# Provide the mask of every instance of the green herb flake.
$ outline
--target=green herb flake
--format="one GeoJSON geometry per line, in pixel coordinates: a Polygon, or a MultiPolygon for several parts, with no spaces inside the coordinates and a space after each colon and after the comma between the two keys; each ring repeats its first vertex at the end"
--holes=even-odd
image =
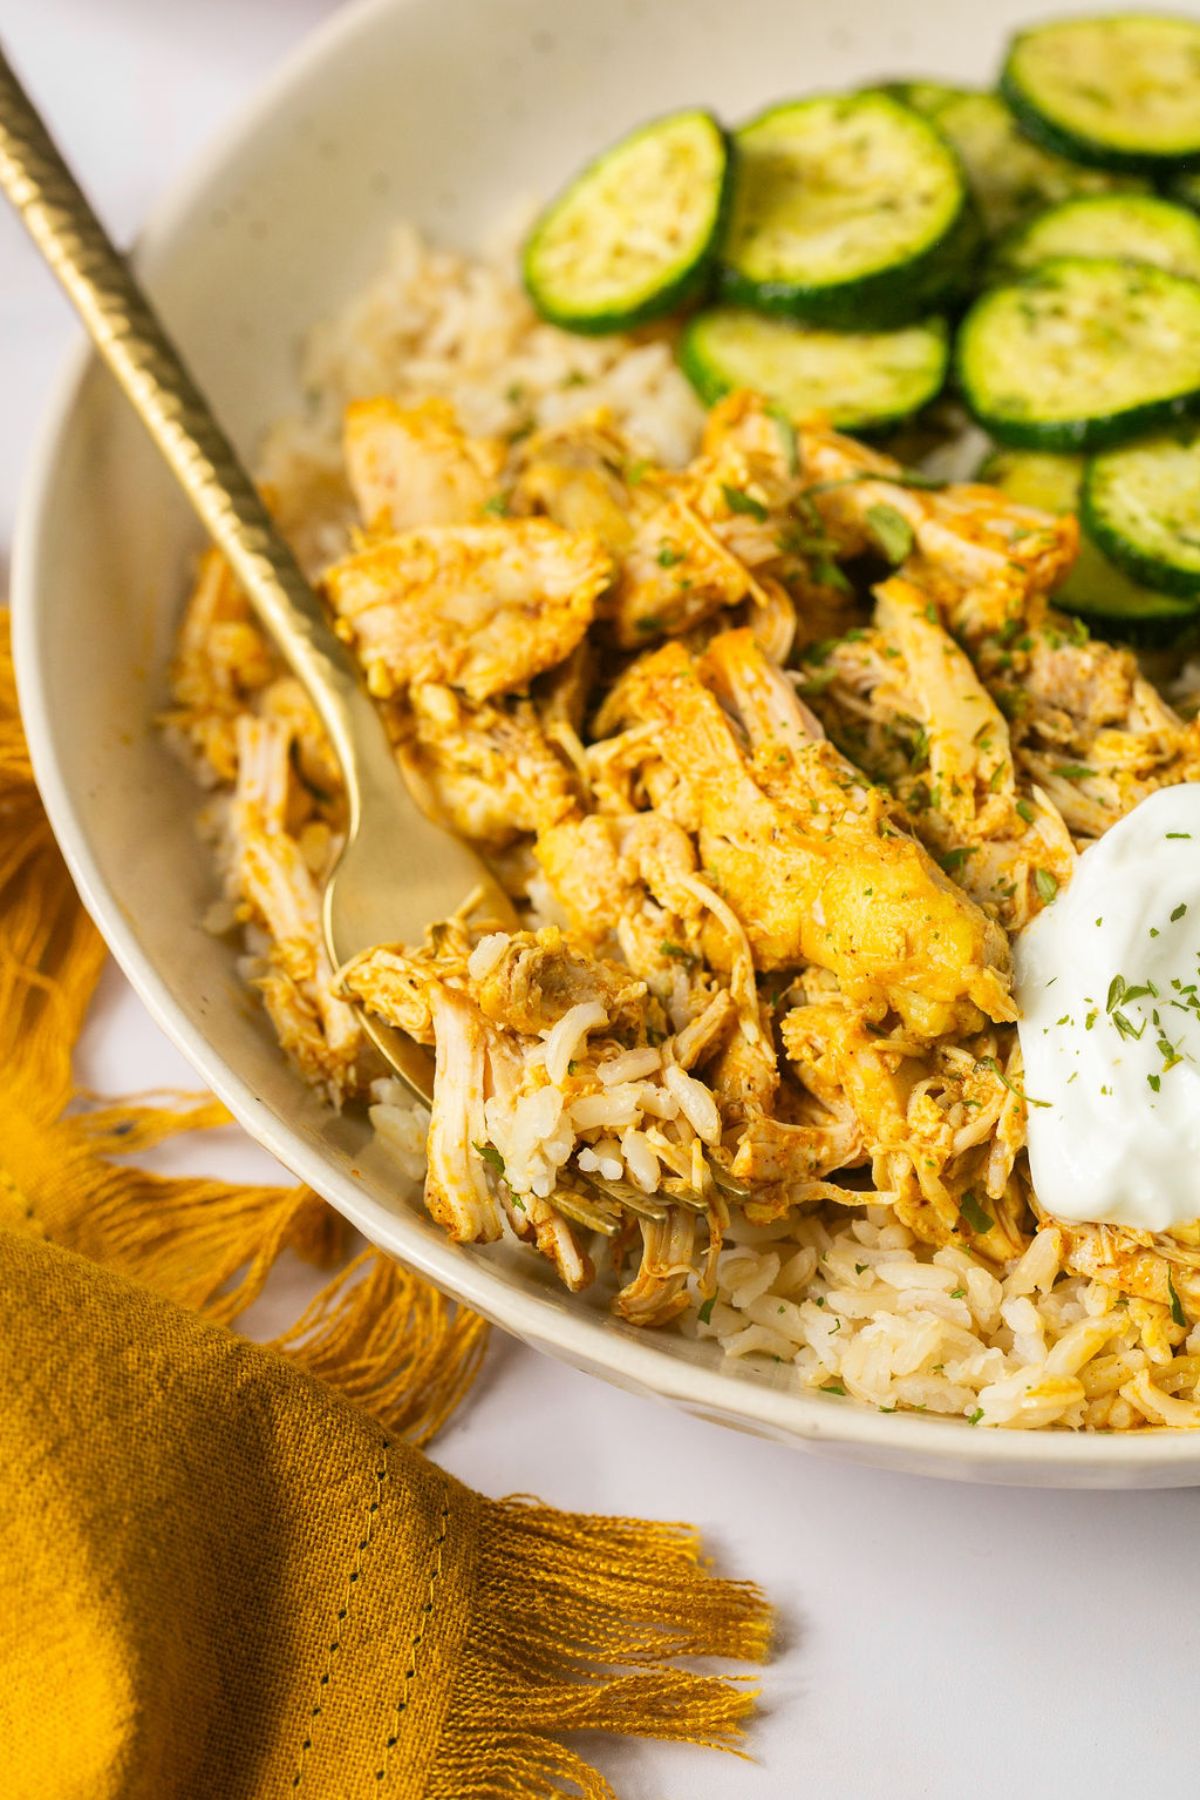
{"type": "Polygon", "coordinates": [[[1161,1089],[1161,1076],[1156,1073],[1147,1074],[1147,1082],[1153,1092],[1158,1093],[1161,1089]]]}
{"type": "Polygon", "coordinates": [[[962,1299],[966,1297],[966,1291],[965,1287],[959,1286],[950,1291],[949,1297],[952,1299],[962,1299]]]}
{"type": "Polygon", "coordinates": [[[886,504],[874,504],[867,509],[864,521],[869,534],[884,557],[894,565],[902,564],[913,552],[915,541],[912,528],[907,519],[895,508],[886,504]]]}
{"type": "Polygon", "coordinates": [[[706,1325],[710,1323],[716,1295],[709,1297],[700,1307],[698,1311],[698,1320],[706,1325]]]}
{"type": "Polygon", "coordinates": [[[498,517],[507,517],[509,510],[509,496],[503,492],[498,492],[490,497],[482,506],[482,511],[487,514],[498,517]]]}
{"type": "Polygon", "coordinates": [[[1026,799],[1022,798],[1016,802],[1015,810],[1020,818],[1026,823],[1030,824],[1034,822],[1036,814],[1033,807],[1026,799]]]}
{"type": "Polygon", "coordinates": [[[1060,764],[1055,772],[1065,779],[1072,781],[1079,781],[1087,779],[1095,775],[1096,771],[1084,764],[1060,764]]]}
{"type": "Polygon", "coordinates": [[[1040,867],[1034,870],[1034,880],[1037,893],[1044,904],[1050,904],[1056,897],[1059,885],[1056,878],[1050,871],[1040,867]]]}
{"type": "Polygon", "coordinates": [[[1170,913],[1170,922],[1177,922],[1184,917],[1187,911],[1187,903],[1181,903],[1170,913]]]}
{"type": "Polygon", "coordinates": [[[637,486],[653,466],[648,458],[639,458],[632,461],[625,468],[625,479],[628,485],[637,486]]]}
{"type": "Polygon", "coordinates": [[[1171,1275],[1168,1271],[1168,1289],[1170,1297],[1170,1306],[1171,1318],[1176,1325],[1186,1328],[1187,1320],[1179,1298],[1171,1275]]]}
{"type": "Polygon", "coordinates": [[[495,1169],[500,1176],[505,1175],[505,1162],[500,1152],[490,1143],[482,1144],[475,1142],[473,1147],[482,1160],[495,1169]]]}
{"type": "Polygon", "coordinates": [[[769,515],[767,507],[755,497],[729,484],[722,484],[722,493],[726,503],[732,513],[751,517],[760,523],[765,523],[769,515]]]}
{"type": "Polygon", "coordinates": [[[671,568],[683,561],[685,553],[669,542],[665,540],[660,547],[656,559],[659,565],[665,569],[671,568]]]}
{"type": "Polygon", "coordinates": [[[669,940],[663,940],[660,944],[660,951],[667,956],[694,965],[698,960],[694,953],[679,945],[669,940]]]}
{"type": "Polygon", "coordinates": [[[993,1228],[994,1221],[977,1199],[972,1191],[968,1189],[963,1194],[960,1211],[960,1218],[976,1235],[984,1235],[993,1228]]]}
{"type": "Polygon", "coordinates": [[[1167,841],[1176,840],[1190,840],[1193,835],[1189,832],[1169,832],[1165,834],[1167,841]]]}
{"type": "Polygon", "coordinates": [[[821,1391],[841,1396],[846,1397],[847,1391],[844,1385],[839,1381],[835,1380],[825,1384],[822,1384],[821,1391]]]}
{"type": "Polygon", "coordinates": [[[780,405],[772,404],[766,408],[777,428],[781,441],[788,473],[794,475],[799,472],[799,453],[797,436],[794,424],[789,414],[780,405]]]}
{"type": "Polygon", "coordinates": [[[967,1423],[972,1426],[977,1426],[984,1416],[983,1408],[978,1406],[971,1414],[967,1415],[967,1423]]]}

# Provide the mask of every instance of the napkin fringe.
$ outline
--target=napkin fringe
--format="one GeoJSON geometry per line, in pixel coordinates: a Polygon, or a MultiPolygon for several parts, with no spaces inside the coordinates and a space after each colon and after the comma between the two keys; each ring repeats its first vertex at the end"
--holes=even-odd
{"type": "Polygon", "coordinates": [[[746,1681],[677,1665],[676,1658],[763,1662],[769,1649],[770,1613],[764,1597],[755,1585],[713,1576],[693,1527],[564,1513],[520,1497],[482,1504],[480,1560],[460,1664],[424,1800],[496,1800],[500,1795],[519,1800],[614,1800],[613,1791],[601,1773],[561,1737],[583,1730],[669,1739],[741,1753],[743,1722],[755,1708],[757,1689],[746,1681]]]}

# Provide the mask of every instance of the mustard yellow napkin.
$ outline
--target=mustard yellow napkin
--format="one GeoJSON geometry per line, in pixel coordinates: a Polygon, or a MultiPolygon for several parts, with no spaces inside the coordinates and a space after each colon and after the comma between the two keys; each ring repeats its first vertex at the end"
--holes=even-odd
{"type": "Polygon", "coordinates": [[[37,801],[16,710],[4,612],[0,612],[0,1577],[0,1794],[7,1800],[347,1800],[376,1794],[418,1800],[610,1795],[608,1784],[560,1735],[589,1728],[735,1747],[754,1696],[735,1680],[678,1667],[680,1657],[763,1658],[769,1617],[757,1589],[711,1576],[689,1527],[563,1514],[532,1502],[484,1500],[441,1472],[418,1451],[467,1391],[481,1358],[487,1327],[373,1250],[341,1270],[277,1346],[252,1345],[226,1327],[259,1291],[283,1246],[333,1268],[346,1255],[342,1222],[310,1191],[153,1176],[124,1160],[170,1133],[221,1124],[228,1116],[208,1098],[72,1105],[70,1058],[104,953],[74,894],[37,801]]]}

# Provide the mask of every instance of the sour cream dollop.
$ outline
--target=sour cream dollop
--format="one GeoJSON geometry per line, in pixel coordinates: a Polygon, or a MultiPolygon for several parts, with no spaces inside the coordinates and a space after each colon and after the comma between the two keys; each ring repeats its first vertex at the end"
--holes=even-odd
{"type": "Polygon", "coordinates": [[[1148,797],[1080,856],[1071,884],[1024,930],[1015,947],[1016,982],[1028,1109],[1029,1154],[1035,1193],[1047,1212],[1068,1222],[1109,1222],[1154,1232],[1200,1218],[1200,782],[1161,790],[1148,797]]]}

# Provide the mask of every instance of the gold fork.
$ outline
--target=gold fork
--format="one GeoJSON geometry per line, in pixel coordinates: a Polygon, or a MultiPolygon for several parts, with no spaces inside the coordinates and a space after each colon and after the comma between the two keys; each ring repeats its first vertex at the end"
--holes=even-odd
{"type": "MultiPolygon", "coordinates": [[[[505,928],[518,923],[511,902],[484,863],[467,845],[426,819],[408,791],[379,716],[348,652],[332,631],[321,606],[263,505],[247,473],[123,258],[109,239],[4,56],[0,52],[0,183],[81,316],[92,338],[245,590],[255,612],[314,704],[339,763],[347,797],[348,823],[345,845],[324,895],[324,933],[334,968],[376,943],[419,942],[428,923],[451,915],[475,892],[482,912],[505,928]]],[[[392,1068],[423,1100],[432,1098],[433,1064],[427,1050],[364,1012],[361,1021],[392,1068]]]]}

